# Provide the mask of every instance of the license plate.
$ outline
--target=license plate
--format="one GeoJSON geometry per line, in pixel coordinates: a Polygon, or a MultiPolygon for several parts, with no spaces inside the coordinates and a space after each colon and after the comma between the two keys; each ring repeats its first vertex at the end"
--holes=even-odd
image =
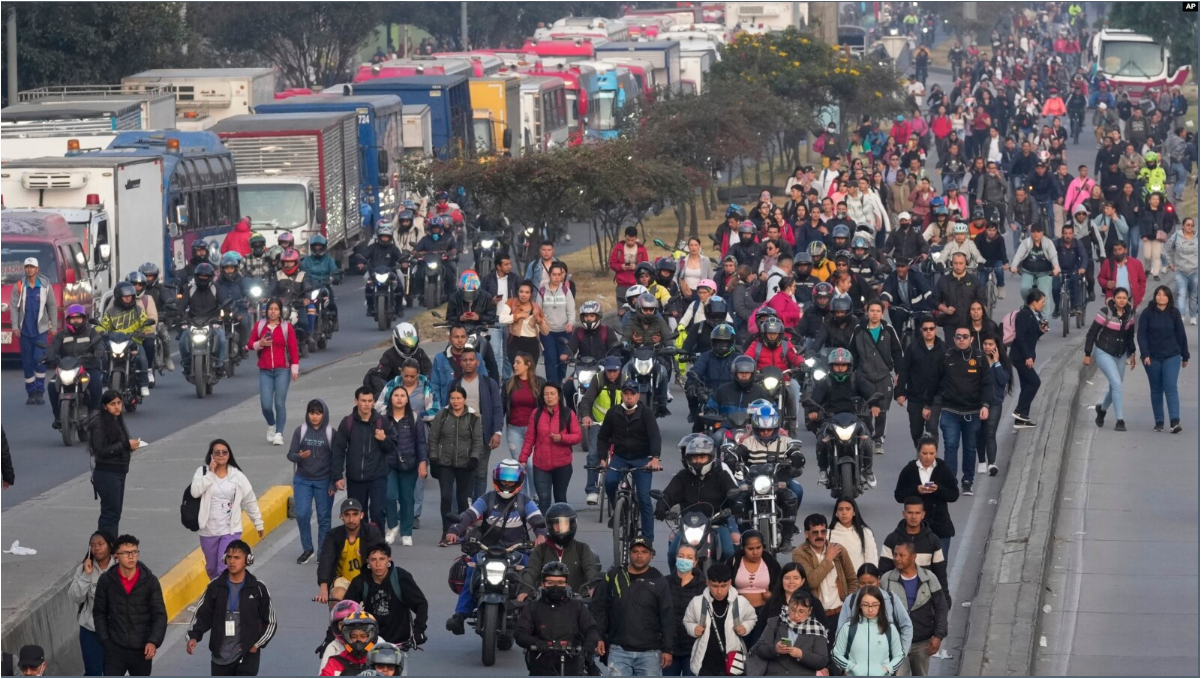
{"type": "Polygon", "coordinates": [[[12,343],[13,339],[13,332],[0,332],[0,344],[8,344],[12,343]]]}

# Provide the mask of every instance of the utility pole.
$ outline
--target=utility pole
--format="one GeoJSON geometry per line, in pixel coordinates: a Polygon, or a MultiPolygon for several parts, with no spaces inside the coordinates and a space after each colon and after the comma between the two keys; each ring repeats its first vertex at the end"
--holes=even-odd
{"type": "Polygon", "coordinates": [[[467,1],[460,2],[461,8],[461,49],[465,51],[469,49],[468,36],[467,1]]]}
{"type": "Polygon", "coordinates": [[[809,2],[810,20],[818,22],[820,32],[818,36],[826,43],[832,45],[838,45],[838,2],[809,2]]]}
{"type": "Polygon", "coordinates": [[[10,11],[6,27],[8,88],[7,93],[9,106],[17,103],[19,91],[17,69],[17,42],[16,9],[14,6],[10,11]]]}

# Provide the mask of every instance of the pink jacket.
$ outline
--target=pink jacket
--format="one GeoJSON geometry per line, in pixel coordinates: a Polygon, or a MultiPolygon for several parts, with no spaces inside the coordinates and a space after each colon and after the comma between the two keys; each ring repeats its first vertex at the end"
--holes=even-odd
{"type": "Polygon", "coordinates": [[[776,292],[767,303],[766,306],[775,309],[779,318],[783,323],[785,328],[791,328],[795,327],[799,324],[801,317],[801,310],[794,298],[789,295],[776,292]]]}
{"type": "Polygon", "coordinates": [[[524,465],[534,453],[534,466],[538,469],[546,471],[572,465],[572,446],[582,442],[582,431],[575,412],[567,409],[569,420],[566,430],[559,430],[559,410],[552,411],[544,409],[535,410],[530,423],[526,430],[525,438],[519,458],[520,463],[524,465]],[[557,443],[551,439],[551,433],[560,433],[561,441],[557,443]]]}

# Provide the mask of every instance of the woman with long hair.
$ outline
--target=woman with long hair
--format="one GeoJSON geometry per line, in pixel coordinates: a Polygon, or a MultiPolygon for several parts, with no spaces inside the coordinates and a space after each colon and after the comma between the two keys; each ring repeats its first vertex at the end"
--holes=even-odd
{"type": "Polygon", "coordinates": [[[686,299],[693,299],[696,288],[700,281],[713,278],[714,271],[711,260],[702,253],[702,243],[698,237],[690,237],[687,243],[688,252],[677,263],[677,282],[679,286],[681,295],[686,299]]]}
{"type": "Polygon", "coordinates": [[[1013,367],[1005,349],[1001,343],[1001,337],[996,334],[985,334],[981,342],[982,352],[992,374],[993,384],[993,393],[987,396],[990,413],[990,418],[981,421],[978,432],[977,451],[977,476],[986,473],[990,476],[996,476],[1000,471],[996,464],[997,450],[997,432],[1000,422],[1003,404],[1006,394],[1012,393],[1013,383],[1013,367]]]}
{"type": "Polygon", "coordinates": [[[1180,370],[1186,367],[1190,357],[1183,319],[1174,302],[1173,294],[1168,286],[1160,285],[1155,290],[1151,300],[1139,317],[1137,327],[1138,347],[1149,380],[1152,407],[1155,420],[1155,431],[1162,432],[1164,428],[1164,403],[1166,399],[1171,430],[1173,434],[1181,432],[1178,381],[1180,370]]]}
{"type": "Polygon", "coordinates": [[[1097,314],[1086,336],[1083,362],[1086,367],[1095,359],[1098,367],[1107,379],[1108,387],[1102,401],[1095,406],[1096,417],[1095,422],[1098,427],[1104,426],[1106,415],[1110,407],[1114,407],[1116,420],[1115,431],[1126,431],[1122,391],[1125,374],[1123,362],[1132,372],[1136,366],[1134,333],[1136,322],[1136,312],[1131,303],[1129,291],[1120,286],[1097,314]]]}
{"type": "Polygon", "coordinates": [[[865,522],[854,499],[844,497],[837,501],[829,526],[829,543],[842,545],[857,572],[864,563],[877,564],[879,559],[876,539],[872,530],[865,522]]]}
{"type": "Polygon", "coordinates": [[[536,367],[541,351],[540,337],[550,332],[550,327],[541,308],[534,300],[534,284],[527,280],[518,285],[517,293],[504,302],[500,311],[500,322],[509,327],[509,343],[507,355],[514,355],[523,352],[531,356],[536,367]]]}
{"type": "Polygon", "coordinates": [[[116,563],[113,556],[115,538],[103,531],[96,531],[90,537],[88,553],[74,573],[68,594],[73,605],[77,607],[77,621],[79,625],[79,641],[85,669],[84,676],[103,676],[105,649],[95,630],[93,615],[93,607],[98,581],[101,575],[116,563]]]}
{"type": "Polygon", "coordinates": [[[101,409],[89,426],[89,446],[94,465],[92,476],[93,489],[100,501],[100,514],[97,529],[111,535],[119,535],[119,523],[122,515],[125,484],[128,473],[131,453],[140,447],[141,441],[130,436],[123,417],[123,402],[119,393],[110,389],[103,393],[100,400],[101,409]]]}
{"type": "Polygon", "coordinates": [[[832,656],[835,663],[849,676],[892,676],[906,656],[908,649],[902,649],[898,630],[890,623],[884,609],[884,597],[879,587],[869,586],[860,589],[856,596],[856,610],[850,620],[838,630],[832,656]],[[853,629],[855,633],[853,641],[850,636],[853,629]]]}
{"type": "Polygon", "coordinates": [[[781,568],[774,555],[767,549],[764,537],[758,530],[750,529],[741,534],[740,544],[730,560],[730,566],[734,573],[733,586],[755,609],[758,617],[756,625],[748,634],[746,643],[749,647],[757,641],[770,616],[765,607],[773,605],[781,591],[780,576],[781,568]]]}
{"type": "Polygon", "coordinates": [[[1177,307],[1183,317],[1188,317],[1190,325],[1197,325],[1201,304],[1199,296],[1199,285],[1201,278],[1201,256],[1195,221],[1191,216],[1183,220],[1180,228],[1171,235],[1164,244],[1163,255],[1169,269],[1173,273],[1176,285],[1177,307]]]}
{"type": "Polygon", "coordinates": [[[393,389],[389,399],[386,421],[396,454],[390,457],[390,461],[395,463],[388,476],[386,515],[387,528],[386,539],[389,543],[394,542],[398,532],[403,546],[411,546],[414,517],[414,506],[415,490],[419,479],[424,481],[428,474],[428,449],[426,428],[419,415],[411,406],[409,391],[403,388],[393,389]]]}
{"type": "Polygon", "coordinates": [[[203,466],[198,467],[192,478],[190,494],[200,500],[199,517],[199,539],[206,563],[206,571],[211,581],[226,569],[223,556],[229,544],[242,538],[242,511],[246,510],[260,538],[264,535],[264,524],[254,491],[249,481],[236,462],[229,444],[223,439],[218,438],[210,442],[203,466]]]}
{"type": "Polygon", "coordinates": [[[982,301],[971,301],[969,308],[969,329],[972,335],[972,345],[983,352],[983,340],[990,336],[1000,336],[1000,327],[988,316],[982,301]]]}
{"type": "Polygon", "coordinates": [[[483,452],[482,423],[480,416],[470,411],[467,406],[467,395],[462,386],[454,386],[449,392],[448,403],[432,421],[429,439],[429,460],[432,475],[438,479],[441,492],[440,506],[442,521],[442,540],[439,546],[446,547],[445,537],[452,523],[446,516],[451,512],[452,498],[456,500],[460,511],[465,511],[469,504],[468,494],[474,483],[473,474],[483,452]]]}
{"type": "MultiPolygon", "coordinates": [[[[524,446],[526,431],[533,413],[539,406],[544,380],[535,374],[536,360],[527,352],[518,352],[513,358],[513,376],[503,384],[502,398],[506,419],[506,441],[509,451],[509,457],[515,460],[519,457],[524,446]]],[[[533,465],[532,460],[527,466],[527,477],[533,478],[533,465]]],[[[537,493],[530,493],[527,487],[527,494],[537,501],[537,493]]]]}
{"type": "Polygon", "coordinates": [[[540,510],[545,514],[553,502],[566,502],[568,488],[572,474],[572,447],[582,441],[582,432],[576,413],[564,404],[560,386],[552,382],[546,382],[542,387],[539,403],[531,415],[525,434],[519,462],[524,465],[530,460],[533,464],[533,478],[538,497],[537,502],[540,510]]]}
{"type": "Polygon", "coordinates": [[[297,380],[299,375],[299,347],[295,329],[282,316],[282,303],[277,299],[272,299],[267,302],[265,318],[257,323],[251,330],[246,349],[258,352],[260,405],[268,427],[267,441],[275,445],[283,445],[283,434],[286,424],[286,400],[290,383],[297,380]]]}

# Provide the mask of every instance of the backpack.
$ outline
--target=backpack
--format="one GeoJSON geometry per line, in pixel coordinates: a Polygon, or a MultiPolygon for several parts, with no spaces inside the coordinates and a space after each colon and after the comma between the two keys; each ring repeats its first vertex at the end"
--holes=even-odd
{"type": "Polygon", "coordinates": [[[184,489],[180,506],[181,520],[182,526],[193,532],[198,532],[200,528],[199,515],[200,511],[201,499],[194,497],[191,492],[190,483],[184,489]]]}
{"type": "Polygon", "coordinates": [[[1016,318],[1019,310],[1009,311],[1003,318],[1002,323],[1002,343],[1006,346],[1012,345],[1016,338],[1016,318]]]}
{"type": "MultiPolygon", "coordinates": [[[[395,597],[399,600],[404,601],[404,597],[402,596],[397,569],[394,565],[388,570],[390,571],[388,580],[392,591],[395,597]]],[[[366,602],[369,596],[367,579],[363,577],[362,584],[362,595],[361,602],[366,602]]]]}
{"type": "MultiPolygon", "coordinates": [[[[287,350],[287,343],[290,338],[295,343],[294,329],[290,323],[285,322],[281,319],[280,327],[283,328],[283,332],[285,343],[285,353],[287,350]]],[[[253,331],[261,338],[267,325],[267,319],[260,319],[253,331]]]]}

